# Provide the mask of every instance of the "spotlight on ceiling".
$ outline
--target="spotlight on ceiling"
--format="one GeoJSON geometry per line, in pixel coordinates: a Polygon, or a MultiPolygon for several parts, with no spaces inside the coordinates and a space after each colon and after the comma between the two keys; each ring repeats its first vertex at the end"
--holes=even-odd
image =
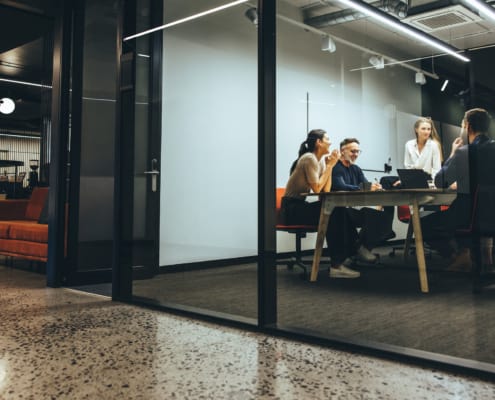
{"type": "Polygon", "coordinates": [[[6,97],[1,99],[0,100],[0,113],[5,114],[11,114],[15,109],[15,102],[11,99],[6,97]]]}
{"type": "Polygon", "coordinates": [[[257,26],[258,24],[258,16],[257,9],[253,7],[246,10],[245,15],[253,24],[257,26]]]}
{"type": "Polygon", "coordinates": [[[427,82],[426,81],[425,75],[421,72],[416,72],[415,77],[415,83],[418,84],[423,85],[427,82]]]}
{"type": "Polygon", "coordinates": [[[449,82],[449,81],[450,80],[446,79],[443,84],[441,88],[442,93],[446,88],[449,82]]]}
{"type": "Polygon", "coordinates": [[[384,67],[384,57],[374,55],[369,58],[369,63],[376,69],[383,69],[384,67]]]}
{"type": "Polygon", "coordinates": [[[335,52],[336,50],[336,45],[332,38],[328,36],[323,36],[321,42],[321,50],[323,51],[327,51],[331,53],[335,52]]]}

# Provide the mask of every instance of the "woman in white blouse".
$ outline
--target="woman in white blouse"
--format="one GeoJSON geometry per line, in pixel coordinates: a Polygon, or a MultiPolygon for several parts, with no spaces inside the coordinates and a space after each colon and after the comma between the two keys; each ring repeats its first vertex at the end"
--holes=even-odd
{"type": "Polygon", "coordinates": [[[404,165],[406,169],[422,169],[434,179],[436,173],[440,170],[442,158],[440,139],[434,127],[432,120],[428,118],[420,118],[415,123],[414,128],[416,139],[413,139],[407,142],[405,146],[404,165]]]}

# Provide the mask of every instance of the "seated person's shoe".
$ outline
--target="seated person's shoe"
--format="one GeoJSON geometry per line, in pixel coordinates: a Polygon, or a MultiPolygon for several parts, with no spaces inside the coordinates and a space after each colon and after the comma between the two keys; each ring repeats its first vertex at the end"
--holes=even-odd
{"type": "Polygon", "coordinates": [[[334,266],[330,267],[329,277],[332,278],[343,278],[352,279],[360,277],[360,272],[351,269],[341,264],[342,265],[334,266]]]}
{"type": "Polygon", "coordinates": [[[370,263],[376,263],[378,260],[378,256],[372,253],[372,252],[362,245],[358,248],[357,255],[357,259],[360,261],[370,263]]]}
{"type": "Polygon", "coordinates": [[[446,269],[447,271],[460,272],[470,272],[472,268],[472,261],[470,255],[470,249],[466,248],[467,249],[462,249],[459,253],[455,255],[451,263],[446,269]]]}

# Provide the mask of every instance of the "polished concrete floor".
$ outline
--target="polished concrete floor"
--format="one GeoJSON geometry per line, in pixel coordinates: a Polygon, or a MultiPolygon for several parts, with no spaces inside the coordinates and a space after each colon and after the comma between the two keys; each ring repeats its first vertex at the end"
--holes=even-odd
{"type": "Polygon", "coordinates": [[[56,289],[44,287],[44,276],[26,271],[0,266],[0,399],[207,399],[464,399],[495,399],[495,384],[469,377],[353,354],[169,315],[165,313],[110,301],[107,297],[62,288],[56,289]]]}

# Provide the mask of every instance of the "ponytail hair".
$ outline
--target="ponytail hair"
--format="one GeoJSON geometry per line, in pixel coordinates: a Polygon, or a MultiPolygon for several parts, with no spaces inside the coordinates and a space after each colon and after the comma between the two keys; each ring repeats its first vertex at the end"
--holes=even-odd
{"type": "Polygon", "coordinates": [[[294,161],[290,169],[290,174],[292,174],[295,168],[300,157],[306,153],[310,152],[314,152],[316,147],[316,143],[318,139],[323,140],[324,135],[328,132],[322,129],[314,129],[309,132],[305,141],[301,143],[298,154],[298,158],[294,161]]]}

